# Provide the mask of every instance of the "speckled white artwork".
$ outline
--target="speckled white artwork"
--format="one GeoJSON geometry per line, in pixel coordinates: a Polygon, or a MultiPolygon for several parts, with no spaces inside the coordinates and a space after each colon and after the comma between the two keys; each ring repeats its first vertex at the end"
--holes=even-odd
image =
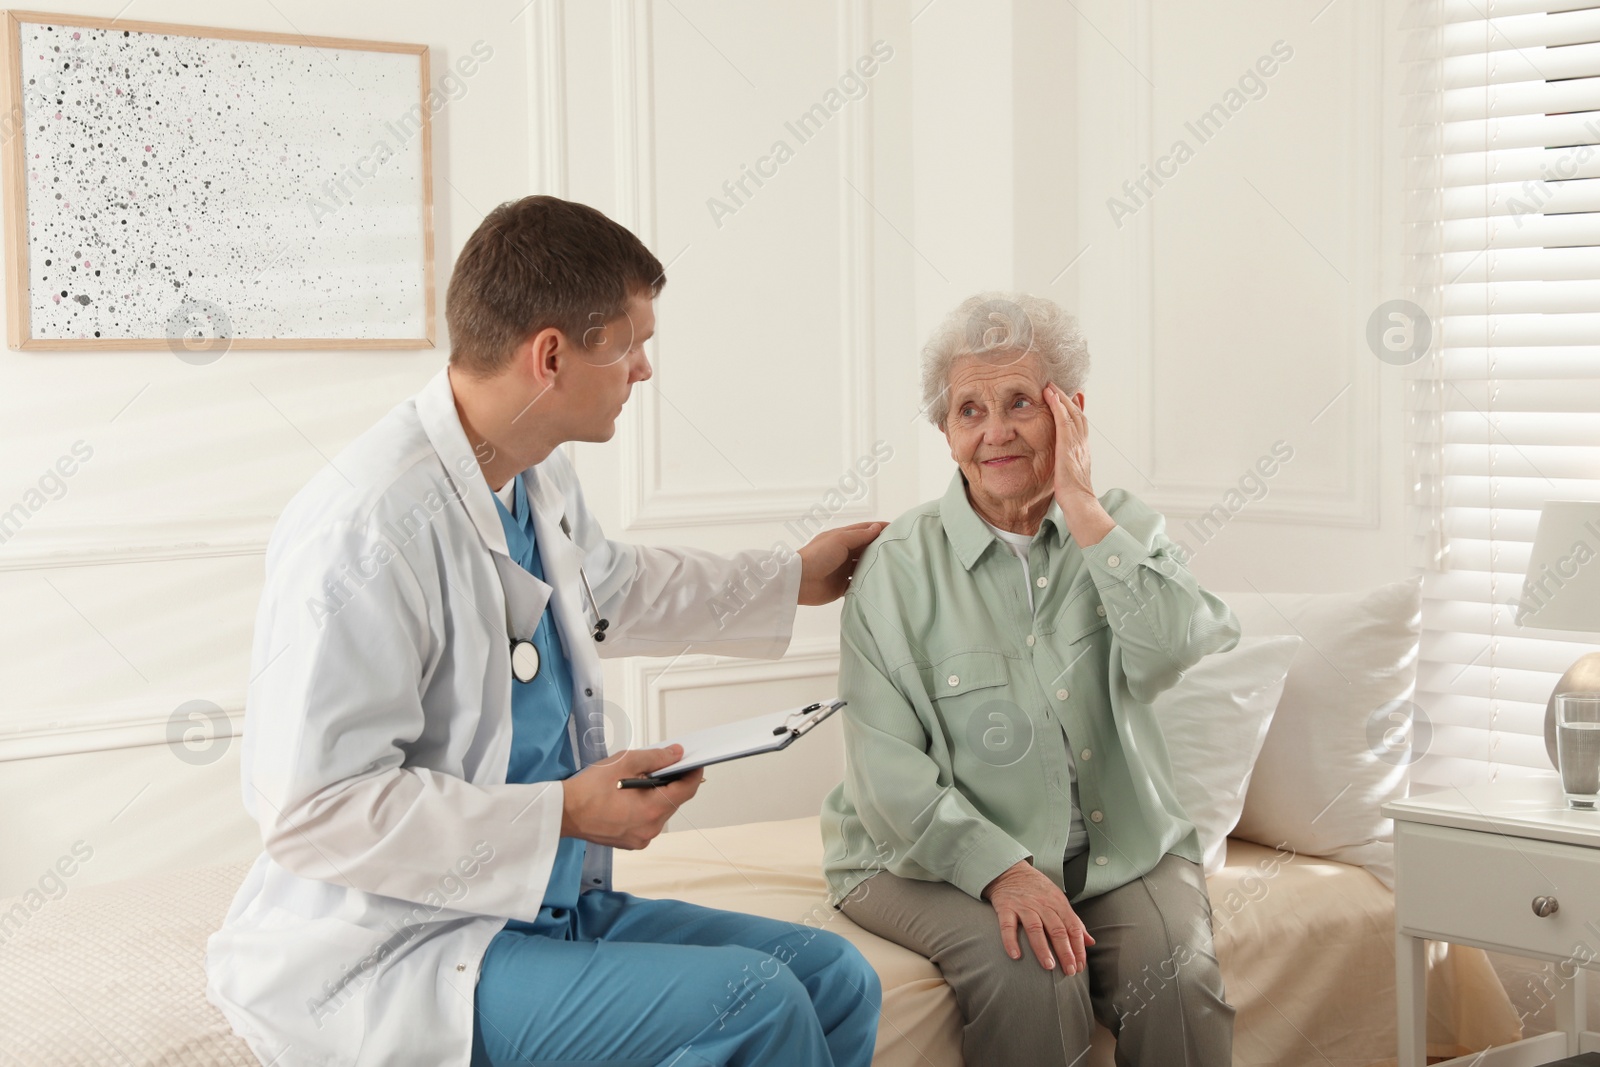
{"type": "Polygon", "coordinates": [[[235,338],[315,339],[423,339],[426,334],[421,60],[417,54],[302,46],[23,22],[20,61],[24,114],[30,328],[32,339],[169,338],[195,332],[235,338]]]}

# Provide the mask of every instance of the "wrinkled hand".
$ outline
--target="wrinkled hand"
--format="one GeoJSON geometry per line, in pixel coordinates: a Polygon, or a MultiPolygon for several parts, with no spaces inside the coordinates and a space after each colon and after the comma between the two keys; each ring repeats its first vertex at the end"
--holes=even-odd
{"type": "Polygon", "coordinates": [[[1082,410],[1053,383],[1048,383],[1044,390],[1044,397],[1054,417],[1055,427],[1054,493],[1058,501],[1063,502],[1076,497],[1096,497],[1092,488],[1087,419],[1082,410]]]}
{"type": "Polygon", "coordinates": [[[826,530],[817,535],[797,552],[803,564],[798,602],[803,605],[815,606],[829,603],[843,596],[862,552],[888,524],[883,522],[872,521],[826,530]]]}
{"type": "Polygon", "coordinates": [[[1065,894],[1027,860],[1022,860],[1005,871],[985,887],[982,895],[996,910],[1003,946],[1011,958],[1020,959],[1022,954],[1016,930],[1020,922],[1037,960],[1045,970],[1053,969],[1056,957],[1062,961],[1063,974],[1073,975],[1086,966],[1086,945],[1094,945],[1094,940],[1071,907],[1065,894]]]}
{"type": "Polygon", "coordinates": [[[1115,522],[1100,503],[1092,488],[1087,420],[1081,408],[1052,382],[1044,389],[1044,398],[1055,418],[1055,438],[1054,495],[1074,539],[1083,547],[1096,544],[1115,526],[1115,522]]]}
{"type": "Polygon", "coordinates": [[[624,778],[641,777],[682,760],[683,746],[675,744],[669,746],[621,751],[562,780],[563,800],[561,835],[630,850],[642,849],[661,832],[665,823],[698,789],[705,774],[700,768],[667,785],[648,788],[622,788],[617,784],[624,778]]]}

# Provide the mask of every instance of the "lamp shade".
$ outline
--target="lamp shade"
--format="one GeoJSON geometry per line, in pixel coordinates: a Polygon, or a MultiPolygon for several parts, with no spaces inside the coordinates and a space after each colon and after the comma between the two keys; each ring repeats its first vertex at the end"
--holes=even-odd
{"type": "Polygon", "coordinates": [[[1526,573],[1522,594],[1517,604],[1516,621],[1519,626],[1578,631],[1600,631],[1600,501],[1548,501],[1542,509],[1526,573]]]}

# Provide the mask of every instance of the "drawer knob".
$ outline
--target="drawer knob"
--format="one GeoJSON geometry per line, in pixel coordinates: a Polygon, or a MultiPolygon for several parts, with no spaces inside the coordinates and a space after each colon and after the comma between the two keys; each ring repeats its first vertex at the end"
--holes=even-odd
{"type": "Polygon", "coordinates": [[[1559,909],[1559,904],[1556,898],[1552,896],[1536,896],[1532,902],[1532,910],[1536,916],[1543,918],[1555,915],[1559,909]]]}

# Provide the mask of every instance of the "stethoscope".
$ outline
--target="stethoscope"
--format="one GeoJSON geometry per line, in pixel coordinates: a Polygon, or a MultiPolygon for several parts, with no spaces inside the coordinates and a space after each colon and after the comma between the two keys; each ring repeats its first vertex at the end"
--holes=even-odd
{"type": "MultiPolygon", "coordinates": [[[[511,648],[511,663],[513,674],[517,681],[524,683],[532,682],[538,675],[541,665],[541,658],[535,645],[530,639],[514,639],[511,648]]],[[[603,642],[610,621],[602,616],[584,567],[580,561],[579,571],[581,585],[597,622],[592,632],[592,637],[597,642],[603,642]]],[[[560,521],[561,529],[575,545],[567,518],[563,516],[560,521]]]]}

